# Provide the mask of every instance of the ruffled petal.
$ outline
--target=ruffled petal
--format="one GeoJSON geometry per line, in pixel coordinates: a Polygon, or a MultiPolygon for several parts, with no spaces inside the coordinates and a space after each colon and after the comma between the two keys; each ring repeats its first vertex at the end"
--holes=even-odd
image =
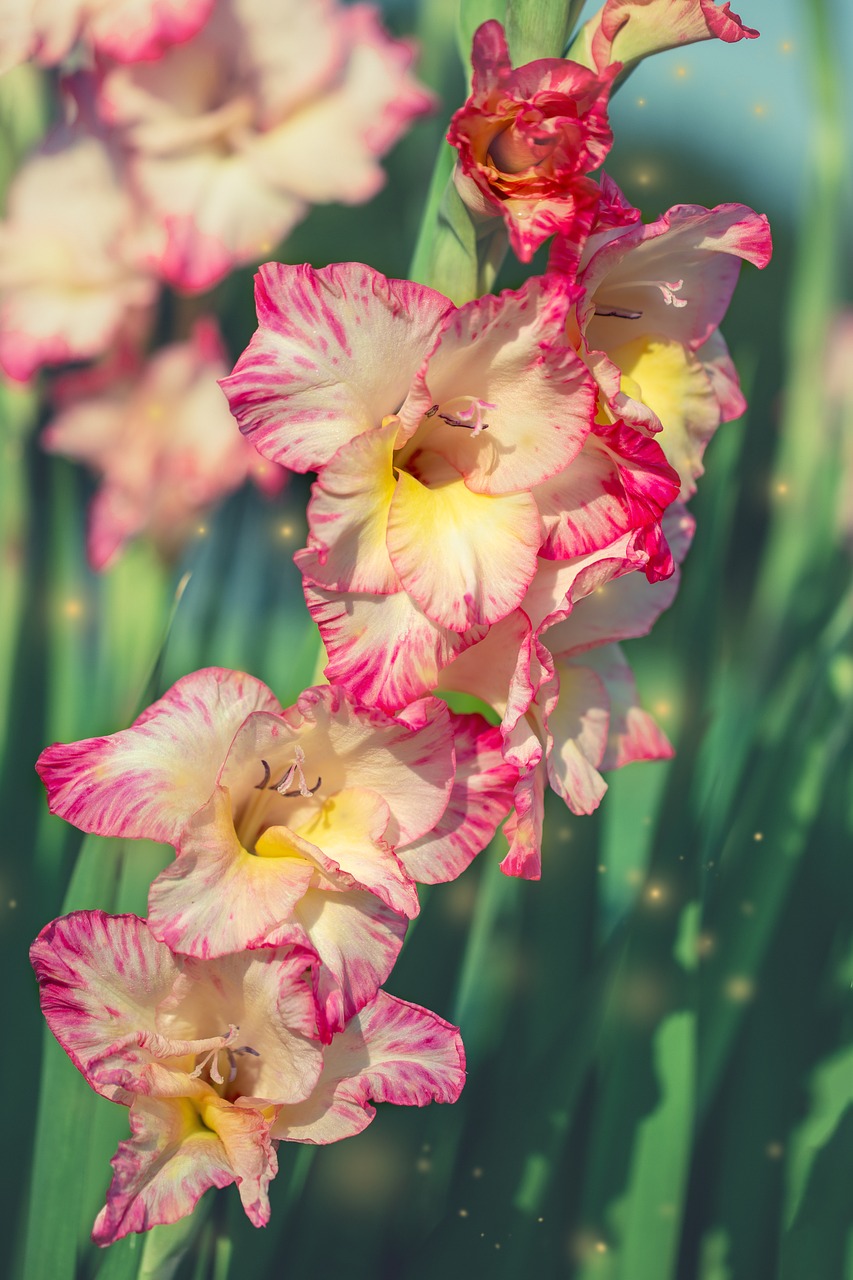
{"type": "MultiPolygon", "coordinates": [[[[530,279],[520,290],[477,299],[447,317],[438,347],[428,360],[413,387],[411,400],[423,413],[437,403],[441,411],[431,418],[426,447],[441,454],[464,476],[469,490],[493,494],[525,491],[563,469],[576,457],[591,429],[595,411],[596,387],[584,364],[563,338],[569,308],[575,300],[575,291],[559,276],[530,279]],[[480,401],[486,425],[478,433],[445,423],[439,413],[454,417],[454,407],[470,398],[480,401]]],[[[404,404],[400,415],[406,421],[409,411],[404,404]]]]}
{"type": "Polygon", "coordinates": [[[189,1214],[205,1190],[238,1181],[245,1210],[255,1226],[265,1225],[269,1218],[268,1185],[277,1170],[276,1156],[269,1135],[270,1121],[255,1110],[236,1108],[221,1102],[211,1090],[205,1108],[207,1119],[217,1128],[208,1127],[195,1104],[187,1099],[136,1098],[130,1113],[132,1138],[121,1143],[113,1160],[114,1176],[107,1194],[107,1203],[94,1223],[93,1240],[100,1245],[110,1244],[132,1232],[143,1232],[156,1225],[172,1223],[189,1214]]]}
{"type": "Polygon", "coordinates": [[[431,832],[397,851],[399,859],[413,879],[420,883],[431,884],[447,882],[459,876],[478,853],[484,849],[511,808],[513,788],[517,780],[517,769],[503,761],[500,730],[487,724],[480,715],[452,715],[455,737],[456,777],[448,806],[439,823],[431,832]]]}
{"type": "Polygon", "coordinates": [[[250,1051],[236,1054],[237,1073],[231,1094],[260,1105],[298,1102],[308,1097],[322,1072],[322,1050],[317,1038],[317,1011],[311,982],[318,963],[313,953],[298,948],[291,950],[269,949],[233,954],[214,960],[182,959],[180,975],[168,997],[158,1006],[157,1023],[164,1036],[195,1036],[200,1028],[223,1029],[232,1024],[239,1034],[233,1042],[234,1047],[249,1046],[250,1051]]]}
{"type": "MultiPolygon", "coordinates": [[[[642,573],[629,572],[595,583],[590,579],[585,583],[586,593],[577,595],[575,606],[569,615],[543,631],[543,638],[550,651],[557,656],[568,657],[610,642],[646,635],[660,614],[671,605],[678,590],[679,575],[677,571],[665,581],[650,583],[642,573]]],[[[676,563],[680,565],[689,547],[696,524],[681,504],[675,504],[664,517],[663,528],[676,563]]]]}
{"type": "Polygon", "coordinates": [[[389,594],[399,589],[399,581],[390,557],[386,541],[389,517],[396,486],[393,465],[393,453],[398,428],[395,420],[387,426],[365,432],[340,448],[329,463],[324,467],[313,487],[307,511],[309,527],[308,547],[294,556],[297,567],[314,583],[333,590],[389,594]]]}
{"type": "Polygon", "coordinates": [[[406,917],[390,909],[371,892],[353,889],[339,893],[310,888],[294,911],[294,923],[279,930],[274,940],[279,944],[306,939],[322,961],[314,973],[320,1032],[325,1042],[374,997],[381,984],[387,979],[400,952],[408,923],[406,917]]]}
{"type": "Polygon", "coordinates": [[[589,346],[609,353],[612,348],[651,332],[687,345],[694,350],[709,338],[724,317],[739,275],[741,258],[763,268],[769,260],[772,246],[767,218],[742,205],[728,204],[711,209],[690,205],[675,206],[650,225],[634,224],[617,233],[603,232],[604,245],[596,249],[591,241],[592,252],[579,279],[595,312],[585,329],[589,346]],[[612,312],[639,313],[639,320],[621,318],[612,312]]]}
{"type": "Polygon", "coordinates": [[[221,382],[241,430],[263,455],[301,472],[318,468],[329,462],[339,447],[366,430],[380,426],[385,416],[395,413],[406,398],[414,375],[435,342],[437,328],[453,304],[435,291],[407,281],[390,280],[362,264],[335,264],[317,271],[306,265],[293,267],[268,262],[255,277],[259,328],[229,377],[221,382]]]}
{"type": "Polygon", "coordinates": [[[118,1058],[123,1068],[124,1086],[132,1086],[133,1077],[141,1073],[152,1057],[145,1044],[145,1034],[156,1035],[156,1007],[170,992],[180,968],[170,951],[153,937],[144,921],[132,915],[113,917],[101,911],[78,911],[54,921],[42,930],[29,952],[39,985],[42,1010],[53,1035],[93,1088],[113,1100],[129,1102],[127,1088],[105,1077],[118,1058]]]}
{"type": "Polygon", "coordinates": [[[50,810],[87,832],[176,843],[183,825],[211,796],[219,770],[236,732],[249,713],[262,709],[278,712],[281,707],[266,685],[247,674],[210,667],[183,677],[126,730],[110,736],[48,747],[40,756],[36,767],[48,790],[50,810]]]}
{"type": "Polygon", "coordinates": [[[548,756],[548,780],[574,814],[590,814],[597,808],[606,789],[606,784],[598,771],[604,758],[607,746],[610,715],[610,702],[604,682],[589,668],[577,666],[558,666],[559,684],[559,697],[548,718],[548,727],[553,739],[553,747],[548,756]]]}
{"type": "Polygon", "coordinates": [[[294,849],[291,857],[258,857],[244,849],[235,832],[229,792],[218,786],[208,803],[193,817],[181,839],[180,856],[155,879],[149,893],[149,922],[153,933],[175,951],[204,958],[219,956],[238,950],[264,946],[270,934],[292,915],[293,909],[307,889],[315,873],[315,864],[300,855],[303,851],[294,849]]]}
{"type": "Polygon", "coordinates": [[[392,910],[411,918],[418,914],[419,905],[416,887],[398,858],[383,838],[389,824],[390,810],[385,800],[374,792],[363,789],[351,788],[337,793],[324,804],[319,814],[301,829],[299,834],[319,847],[362,887],[375,894],[392,910]]]}
{"type": "Polygon", "coordinates": [[[362,1131],[376,1114],[371,1101],[422,1106],[434,1101],[456,1102],[465,1081],[465,1058],[458,1030],[430,1011],[379,992],[374,1001],[353,1018],[326,1050],[323,1074],[312,1097],[298,1107],[283,1109],[273,1127],[275,1138],[315,1143],[329,1143],[362,1131]]]}
{"type": "MultiPolygon", "coordinates": [[[[407,592],[434,622],[459,633],[481,624],[496,622],[519,605],[535,572],[540,538],[540,520],[536,502],[529,493],[492,495],[470,491],[456,472],[444,466],[453,478],[427,485],[401,470],[388,514],[387,545],[393,566],[407,592]]],[[[418,460],[427,463],[423,453],[418,460]]]]}
{"type": "Polygon", "coordinates": [[[585,654],[581,661],[593,670],[605,686],[610,706],[610,721],[607,747],[600,765],[602,770],[616,769],[636,760],[661,760],[670,758],[675,753],[666,736],[651,715],[640,706],[634,675],[617,645],[608,645],[585,654]]]}

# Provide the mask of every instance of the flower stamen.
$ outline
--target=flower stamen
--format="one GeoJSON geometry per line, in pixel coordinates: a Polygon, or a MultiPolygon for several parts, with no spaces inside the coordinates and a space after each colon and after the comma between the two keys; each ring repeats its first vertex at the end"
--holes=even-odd
{"type": "Polygon", "coordinates": [[[486,402],[476,398],[463,397],[470,400],[468,407],[463,407],[456,410],[455,414],[443,413],[439,412],[438,416],[449,425],[470,430],[473,438],[489,428],[489,423],[484,420],[484,410],[497,410],[497,405],[486,402]]]}
{"type": "Polygon", "coordinates": [[[267,789],[274,790],[284,797],[293,797],[299,795],[305,798],[309,798],[317,792],[323,780],[320,776],[314,786],[309,788],[306,781],[303,766],[305,756],[302,747],[295,746],[295,759],[277,782],[270,784],[271,770],[267,760],[260,760],[264,770],[264,776],[261,783],[255,785],[254,789],[263,790],[267,789]],[[298,786],[294,789],[289,789],[295,775],[298,777],[298,786]]]}
{"type": "Polygon", "coordinates": [[[609,317],[633,320],[640,319],[644,313],[640,310],[634,311],[617,307],[602,307],[596,306],[594,312],[597,317],[609,317]]]}
{"type": "Polygon", "coordinates": [[[191,1078],[201,1078],[205,1070],[209,1070],[210,1079],[216,1084],[225,1084],[226,1080],[219,1069],[218,1062],[219,1054],[224,1051],[228,1059],[229,1067],[227,1083],[233,1083],[236,1077],[238,1068],[237,1057],[246,1054],[259,1057],[259,1052],[249,1045],[244,1045],[232,1048],[229,1043],[236,1035],[239,1030],[238,1026],[230,1024],[227,1033],[221,1037],[221,1043],[214,1046],[200,1060],[190,1074],[191,1078]]]}

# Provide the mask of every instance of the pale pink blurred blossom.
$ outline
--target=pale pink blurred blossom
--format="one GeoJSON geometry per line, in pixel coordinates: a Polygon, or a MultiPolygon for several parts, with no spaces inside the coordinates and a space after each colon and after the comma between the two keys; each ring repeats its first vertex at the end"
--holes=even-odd
{"type": "Polygon", "coordinates": [[[86,359],[102,354],[129,320],[154,303],[158,286],[146,263],[147,245],[146,230],[124,183],[121,161],[105,141],[78,122],[58,125],[24,163],[10,185],[5,218],[0,223],[0,366],[11,378],[26,382],[42,365],[86,359]]]}
{"type": "Polygon", "coordinates": [[[78,43],[98,54],[126,62],[157,58],[170,45],[186,40],[196,33],[209,16],[214,0],[0,0],[0,72],[29,59],[51,66],[62,62],[78,43]]]}
{"type": "Polygon", "coordinates": [[[417,117],[432,108],[432,97],[408,74],[414,51],[408,42],[390,38],[370,5],[340,8],[331,0],[286,0],[271,7],[266,0],[218,0],[211,20],[195,38],[166,52],[159,62],[109,69],[101,80],[101,114],[119,133],[128,148],[134,183],[160,225],[159,270],[170,283],[189,290],[209,289],[234,266],[264,257],[305,216],[312,204],[336,201],[352,205],[370,200],[386,180],[379,160],[417,117]]]}
{"type": "Polygon", "coordinates": [[[179,550],[207,509],[250,477],[268,494],[279,491],[287,475],[283,468],[262,458],[237,430],[217,381],[227,370],[226,358],[214,319],[198,320],[188,341],[167,345],[145,362],[126,351],[103,368],[67,375],[57,387],[63,407],[46,429],[41,441],[46,449],[90,465],[102,478],[89,515],[88,552],[92,566],[101,570],[111,562],[130,538],[145,533],[167,557],[179,550]]]}

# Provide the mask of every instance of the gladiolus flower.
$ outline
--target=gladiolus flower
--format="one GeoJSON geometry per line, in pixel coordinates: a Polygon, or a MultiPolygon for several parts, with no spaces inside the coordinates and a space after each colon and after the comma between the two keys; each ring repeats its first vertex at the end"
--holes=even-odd
{"type": "Polygon", "coordinates": [[[158,286],[145,264],[147,239],[135,207],[126,190],[119,158],[106,142],[78,125],[63,124],[54,129],[18,171],[10,186],[6,218],[0,225],[0,365],[10,377],[25,382],[41,365],[92,358],[104,352],[130,316],[154,302],[158,286]]]}
{"type": "Polygon", "coordinates": [[[186,40],[197,32],[209,16],[214,0],[28,0],[7,0],[0,8],[0,72],[31,57],[43,65],[54,65],[62,61],[78,41],[99,54],[124,63],[156,58],[170,45],[186,40]]]}
{"type": "Polygon", "coordinates": [[[47,748],[38,763],[52,810],[88,832],[170,842],[179,856],[151,885],[148,920],[153,933],[175,951],[207,959],[246,948],[298,945],[319,955],[318,992],[324,1028],[338,1029],[374,995],[396,960],[408,920],[419,912],[415,879],[442,880],[456,876],[491,836],[508,809],[513,775],[500,761],[496,734],[475,717],[481,731],[459,733],[460,776],[457,782],[454,731],[446,705],[433,698],[414,705],[398,718],[358,706],[339,689],[327,686],[303,692],[295,706],[284,711],[266,686],[249,676],[214,668],[183,677],[129,729],[111,736],[47,748]]]}
{"type": "MultiPolygon", "coordinates": [[[[563,281],[534,279],[518,292],[483,298],[458,309],[432,290],[407,282],[391,281],[356,263],[317,270],[268,265],[259,272],[256,292],[260,328],[224,386],[241,428],[264,455],[296,469],[320,472],[309,507],[309,546],[296,554],[309,603],[331,657],[327,673],[366,703],[394,710],[438,685],[438,671],[520,604],[536,571],[537,555],[564,559],[607,544],[627,529],[659,530],[660,513],[676,494],[675,479],[657,446],[635,432],[592,435],[595,385],[563,334],[575,294],[563,281]]],[[[644,559],[654,577],[672,569],[664,547],[644,559]]]]}
{"type": "MultiPolygon", "coordinates": [[[[624,537],[609,547],[565,564],[543,561],[521,607],[441,672],[440,687],[476,695],[502,716],[503,758],[520,773],[514,796],[514,810],[504,828],[511,847],[501,866],[506,874],[538,879],[541,868],[541,838],[545,787],[549,784],[575,814],[589,814],[596,809],[607,787],[601,773],[637,759],[662,759],[672,754],[668,741],[650,716],[639,705],[632,674],[619,648],[620,641],[646,634],[677,593],[678,574],[651,584],[632,562],[630,538],[624,537]]],[[[692,536],[693,521],[677,503],[664,515],[664,531],[678,564],[684,558],[692,536]]]]}
{"type": "Polygon", "coordinates": [[[616,69],[601,74],[564,59],[541,59],[513,70],[502,25],[492,19],[479,27],[474,36],[472,95],[452,119],[447,139],[460,153],[453,178],[464,201],[478,217],[503,216],[514,253],[525,263],[548,237],[559,232],[579,242],[590,229],[600,194],[597,184],[585,175],[600,166],[613,143],[605,109],[616,69]]]}
{"type": "MultiPolygon", "coordinates": [[[[772,247],[767,219],[742,205],[721,205],[710,211],[699,206],[675,206],[650,225],[635,223],[594,233],[586,243],[577,280],[584,292],[576,311],[577,336],[571,336],[598,381],[599,390],[611,416],[628,422],[643,432],[664,430],[658,439],[670,463],[680,474],[683,499],[694,494],[704,450],[720,423],[740,416],[746,409],[735,370],[718,327],[728,307],[744,259],[760,268],[768,263],[772,247]]],[[[557,240],[552,253],[551,268],[574,275],[574,244],[557,240]]]]}
{"type": "Polygon", "coordinates": [[[67,375],[57,387],[62,409],[45,430],[41,444],[48,450],[87,463],[103,480],[89,516],[88,551],[92,566],[100,570],[112,561],[131,537],[147,533],[167,558],[182,548],[201,515],[216,501],[251,477],[268,493],[279,492],[287,472],[262,458],[238,433],[217,382],[226,372],[225,353],[215,320],[207,318],[197,321],[189,341],[163,347],[145,363],[133,351],[124,351],[101,368],[67,375]]]}
{"type": "Polygon", "coordinates": [[[31,957],[40,985],[43,1011],[53,1034],[95,1091],[130,1108],[131,1139],[121,1143],[113,1160],[114,1176],[92,1237],[100,1246],[188,1215],[206,1189],[237,1183],[246,1216],[258,1227],[269,1221],[268,1184],[277,1171],[276,1148],[279,1140],[329,1143],[361,1131],[375,1115],[370,1099],[407,1105],[456,1100],[464,1082],[464,1055],[457,1030],[426,1010],[379,992],[324,1049],[318,1041],[311,974],[317,958],[299,949],[254,951],[206,961],[174,956],[140,918],[93,911],[73,913],[46,926],[32,947],[31,957]]]}
{"type": "Polygon", "coordinates": [[[652,54],[715,37],[727,43],[756,38],[760,32],[746,26],[726,2],[720,6],[713,0],[606,0],[604,6],[583,25],[571,47],[569,56],[578,62],[601,73],[616,63],[628,71],[640,60],[652,54]]]}
{"type": "Polygon", "coordinates": [[[340,9],[330,2],[268,4],[267,0],[217,0],[211,19],[195,38],[166,52],[157,63],[115,68],[104,75],[100,92],[101,110],[127,146],[135,185],[164,233],[158,268],[170,283],[190,290],[210,288],[235,265],[264,257],[305,215],[312,204],[336,201],[355,204],[370,200],[385,182],[379,160],[417,117],[432,108],[432,97],[408,75],[414,52],[408,43],[389,38],[371,7],[362,4],[340,9]]]}

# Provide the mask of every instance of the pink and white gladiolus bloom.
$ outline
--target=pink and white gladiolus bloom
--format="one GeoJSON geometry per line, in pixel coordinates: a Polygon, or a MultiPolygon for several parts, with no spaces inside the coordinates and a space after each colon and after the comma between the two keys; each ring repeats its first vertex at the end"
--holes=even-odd
{"type": "Polygon", "coordinates": [[[138,917],[83,910],[55,921],[44,929],[31,949],[44,1014],[53,1034],[95,1091],[129,1108],[131,1137],[119,1145],[105,1205],[94,1224],[93,1238],[100,1246],[188,1215],[206,1189],[237,1184],[244,1210],[255,1227],[267,1224],[270,1214],[268,1187],[277,1170],[276,1149],[280,1140],[327,1144],[361,1132],[376,1114],[370,1100],[410,1105],[456,1101],[464,1083],[464,1054],[457,1030],[429,1011],[378,992],[324,1048],[318,1039],[312,975],[317,959],[299,948],[252,951],[208,961],[175,956],[138,917]]]}
{"type": "Polygon", "coordinates": [[[323,1034],[338,1029],[373,996],[394,965],[409,919],[419,912],[416,883],[454,879],[487,842],[509,809],[515,773],[502,762],[498,733],[478,717],[463,717],[457,735],[447,707],[434,697],[412,705],[398,718],[359,706],[340,689],[328,686],[308,690],[286,711],[262,682],[241,673],[211,667],[182,678],[125,732],[47,749],[37,762],[53,811],[84,830],[107,836],[150,839],[174,845],[178,856],[151,884],[148,922],[155,936],[177,952],[206,959],[245,949],[296,944],[320,957],[316,978],[323,1034]]]}
{"type": "Polygon", "coordinates": [[[730,3],[717,4],[715,0],[606,0],[605,5],[583,25],[569,51],[569,57],[601,73],[617,62],[626,72],[642,59],[652,54],[713,38],[729,43],[756,38],[760,32],[745,25],[737,14],[731,11],[730,3]]]}
{"type": "Polygon", "coordinates": [[[5,219],[0,224],[0,366],[11,378],[26,382],[41,366],[101,356],[128,321],[155,302],[158,286],[146,263],[148,239],[138,211],[126,189],[120,158],[102,138],[85,130],[80,124],[62,124],[26,159],[10,185],[5,219]]]}
{"type": "MultiPolygon", "coordinates": [[[[308,510],[310,542],[294,557],[305,578],[306,596],[329,653],[328,678],[344,684],[362,701],[394,710],[438,686],[441,669],[521,604],[541,556],[563,560],[607,544],[626,530],[644,529],[653,544],[661,513],[677,492],[677,481],[655,443],[616,427],[595,435],[596,383],[564,336],[576,291],[557,275],[529,280],[521,290],[478,299],[458,308],[430,288],[387,278],[359,263],[321,269],[266,264],[256,279],[259,329],[224,386],[241,429],[263,455],[297,470],[319,472],[308,510]]],[[[660,546],[645,560],[653,577],[671,571],[668,553],[660,546]]]]}
{"type": "Polygon", "coordinates": [[[587,175],[601,165],[613,142],[607,118],[607,102],[615,71],[602,74],[561,58],[542,59],[512,69],[505,33],[499,22],[490,19],[475,31],[472,52],[473,76],[471,96],[453,116],[447,139],[459,152],[453,179],[462,198],[477,218],[503,217],[514,253],[526,263],[545,240],[558,231],[579,242],[591,226],[599,195],[598,185],[587,175]]]}
{"type": "MultiPolygon", "coordinates": [[[[597,808],[607,788],[602,773],[636,760],[664,759],[673,754],[669,742],[649,714],[641,708],[633,676],[618,643],[647,633],[678,592],[678,572],[664,581],[650,582],[636,567],[637,551],[626,536],[609,547],[566,564],[543,561],[521,607],[442,672],[441,687],[475,695],[500,714],[504,759],[518,770],[513,811],[504,829],[511,846],[501,868],[507,874],[537,879],[540,875],[544,791],[549,784],[575,814],[589,814],[597,808]]],[[[678,503],[664,515],[664,532],[679,565],[692,539],[693,520],[678,503]]]]}
{"type": "Polygon", "coordinates": [[[169,50],[155,63],[113,68],[104,75],[100,89],[101,112],[128,148],[134,183],[161,228],[159,271],[172,285],[190,290],[209,289],[236,265],[266,257],[316,203],[360,204],[372,198],[385,182],[380,159],[419,116],[432,109],[433,99],[409,74],[414,52],[409,43],[390,38],[370,5],[339,6],[332,0],[216,0],[212,17],[197,37],[169,50]]]}
{"type": "Polygon", "coordinates": [[[146,361],[132,350],[123,350],[100,368],[67,375],[56,388],[61,409],[42,435],[43,448],[90,465],[102,480],[90,511],[87,543],[90,564],[101,570],[114,560],[130,538],[146,534],[168,559],[180,551],[203,514],[216,502],[251,477],[268,494],[279,492],[286,479],[286,471],[264,459],[239,435],[217,382],[227,371],[225,352],[215,319],[209,317],[197,320],[189,340],[164,346],[146,361]]]}
{"type": "MultiPolygon", "coordinates": [[[[729,203],[710,210],[694,205],[674,206],[652,224],[633,223],[594,232],[585,245],[576,282],[583,290],[574,317],[577,329],[568,335],[593,372],[610,417],[628,422],[642,432],[661,432],[657,439],[681,480],[681,496],[688,499],[695,491],[705,449],[720,423],[739,417],[746,408],[735,369],[719,329],[737,283],[742,260],[763,269],[771,256],[771,238],[767,218],[744,206],[729,203]]],[[[574,275],[575,245],[557,239],[549,268],[574,275]]]]}
{"type": "Polygon", "coordinates": [[[51,66],[61,62],[78,43],[98,54],[123,63],[158,58],[166,48],[189,38],[201,28],[211,12],[214,0],[28,0],[0,0],[0,72],[31,58],[43,65],[51,66]]]}

